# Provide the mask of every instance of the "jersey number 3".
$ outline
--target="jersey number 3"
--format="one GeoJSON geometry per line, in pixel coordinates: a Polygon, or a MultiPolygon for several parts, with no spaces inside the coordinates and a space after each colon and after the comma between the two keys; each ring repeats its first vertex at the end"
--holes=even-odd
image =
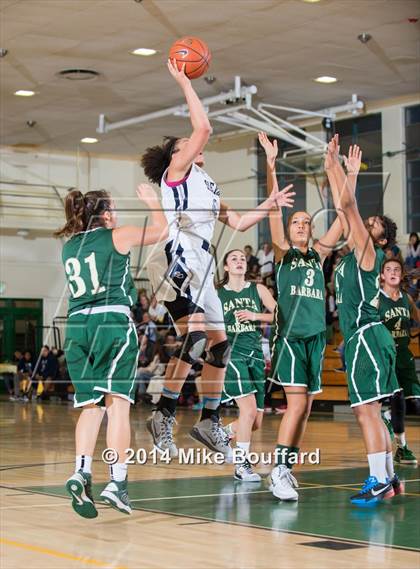
{"type": "MultiPolygon", "coordinates": [[[[81,266],[80,261],[74,257],[66,260],[65,265],[65,271],[68,276],[69,286],[73,298],[77,298],[85,294],[87,289],[86,284],[82,277],[80,276],[81,270],[81,266]]],[[[97,294],[106,291],[105,286],[99,286],[99,281],[96,263],[95,254],[93,251],[89,256],[84,259],[84,263],[88,264],[92,287],[91,294],[97,294]]]]}

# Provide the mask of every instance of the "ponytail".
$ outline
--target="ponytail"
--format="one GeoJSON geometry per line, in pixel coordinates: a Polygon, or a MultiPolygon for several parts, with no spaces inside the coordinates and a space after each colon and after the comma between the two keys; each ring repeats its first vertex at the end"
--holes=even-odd
{"type": "Polygon", "coordinates": [[[92,228],[105,225],[102,214],[111,209],[111,198],[108,192],[104,190],[90,191],[84,195],[78,190],[73,190],[66,195],[65,206],[66,224],[60,229],[53,233],[55,237],[67,237],[92,228]]]}

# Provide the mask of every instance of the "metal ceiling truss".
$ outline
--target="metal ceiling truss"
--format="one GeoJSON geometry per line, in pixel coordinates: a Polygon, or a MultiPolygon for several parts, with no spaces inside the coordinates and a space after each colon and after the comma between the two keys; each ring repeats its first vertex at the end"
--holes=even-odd
{"type": "MultiPolygon", "coordinates": [[[[293,145],[296,149],[284,152],[283,157],[295,153],[323,153],[326,148],[325,140],[302,129],[294,121],[317,118],[335,120],[338,113],[360,114],[365,106],[356,95],[352,95],[352,100],[346,104],[317,111],[309,111],[302,109],[264,103],[253,106],[253,96],[258,92],[255,85],[243,86],[239,76],[235,76],[233,89],[211,97],[204,98],[202,102],[210,119],[244,130],[256,132],[263,131],[272,136],[293,145]],[[277,113],[285,112],[292,113],[286,118],[281,118],[277,113]],[[210,107],[216,105],[225,105],[221,108],[212,111],[210,107]]],[[[99,117],[98,133],[105,134],[114,130],[136,125],[167,116],[174,116],[189,117],[188,106],[184,104],[143,115],[115,122],[109,122],[103,113],[99,117]]]]}

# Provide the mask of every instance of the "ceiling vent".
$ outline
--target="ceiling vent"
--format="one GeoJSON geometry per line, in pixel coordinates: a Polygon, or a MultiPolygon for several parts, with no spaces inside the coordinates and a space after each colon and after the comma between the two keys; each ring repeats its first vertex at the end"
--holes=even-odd
{"type": "Polygon", "coordinates": [[[88,69],[66,69],[59,72],[58,76],[65,78],[65,79],[78,81],[83,80],[91,80],[96,78],[100,75],[97,71],[88,69]]]}

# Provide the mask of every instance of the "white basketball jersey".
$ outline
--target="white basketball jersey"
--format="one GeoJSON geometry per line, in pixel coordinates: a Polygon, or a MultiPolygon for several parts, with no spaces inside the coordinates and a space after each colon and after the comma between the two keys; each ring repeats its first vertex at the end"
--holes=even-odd
{"type": "Polygon", "coordinates": [[[193,163],[189,175],[176,185],[166,181],[167,172],[166,170],[161,180],[162,202],[169,227],[169,240],[178,238],[180,232],[194,235],[211,243],[214,232],[215,223],[219,215],[220,205],[220,191],[217,185],[203,169],[193,163]]]}

